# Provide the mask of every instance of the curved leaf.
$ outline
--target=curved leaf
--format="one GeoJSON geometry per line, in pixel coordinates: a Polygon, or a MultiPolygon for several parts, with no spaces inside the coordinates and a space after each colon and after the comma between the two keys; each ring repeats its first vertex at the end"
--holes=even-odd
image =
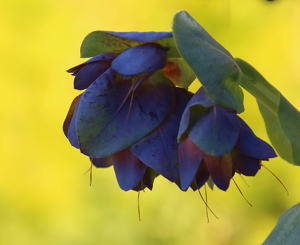
{"type": "Polygon", "coordinates": [[[171,112],[165,120],[156,130],[146,137],[130,148],[134,155],[138,157],[143,163],[152,168],[172,182],[179,178],[178,159],[178,151],[177,134],[181,116],[184,109],[188,101],[190,94],[178,88],[174,88],[176,93],[174,107],[171,112]]]}
{"type": "Polygon", "coordinates": [[[94,62],[85,66],[77,73],[76,72],[76,76],[74,80],[74,88],[80,90],[86,89],[89,85],[93,82],[109,68],[111,67],[111,61],[105,60],[100,60],[102,61],[94,62]]]}
{"type": "Polygon", "coordinates": [[[233,168],[231,155],[229,152],[228,154],[218,157],[213,156],[205,154],[204,156],[204,160],[214,183],[218,188],[224,191],[228,189],[232,175],[233,168]]]}
{"type": "Polygon", "coordinates": [[[187,135],[179,144],[178,154],[179,156],[179,160],[180,182],[180,186],[182,190],[186,191],[191,184],[198,170],[204,154],[193,142],[187,135]]]}
{"type": "Polygon", "coordinates": [[[90,160],[95,167],[100,168],[105,168],[109,167],[113,164],[112,160],[112,156],[108,156],[110,157],[98,158],[90,157],[90,160]]]}
{"type": "Polygon", "coordinates": [[[87,35],[84,39],[80,49],[81,57],[84,58],[91,57],[104,52],[111,52],[116,54],[120,54],[123,50],[137,46],[144,43],[156,43],[169,48],[168,57],[179,57],[171,32],[122,32],[100,31],[94,31],[87,35]]]}
{"type": "Polygon", "coordinates": [[[247,156],[234,149],[235,150],[231,151],[232,162],[235,170],[240,174],[242,174],[246,176],[255,176],[261,166],[261,160],[247,156]]]}
{"type": "Polygon", "coordinates": [[[216,105],[216,101],[208,95],[204,88],[205,87],[201,87],[193,96],[190,100],[185,109],[182,115],[180,126],[178,134],[178,140],[180,141],[181,136],[186,132],[188,128],[194,124],[196,120],[202,116],[205,112],[207,108],[216,105]]]}
{"type": "Polygon", "coordinates": [[[284,96],[263,77],[256,69],[246,62],[240,59],[236,58],[237,63],[241,68],[244,74],[244,79],[242,79],[241,86],[256,98],[260,111],[263,117],[268,135],[272,144],[281,158],[296,165],[300,165],[300,114],[298,110],[286,100],[284,96]]]}
{"type": "Polygon", "coordinates": [[[112,68],[116,71],[121,74],[128,75],[134,75],[145,72],[149,72],[157,70],[162,68],[166,65],[167,59],[167,50],[160,45],[153,43],[147,43],[128,49],[124,50],[117,58],[113,60],[112,64],[112,68]]]}
{"type": "Polygon", "coordinates": [[[248,156],[259,159],[265,159],[272,158],[277,156],[275,152],[271,146],[267,143],[261,139],[256,136],[248,125],[240,118],[239,117],[240,127],[240,131],[239,138],[235,147],[235,149],[248,156]]]}
{"type": "Polygon", "coordinates": [[[229,152],[233,149],[237,142],[239,134],[239,121],[238,117],[235,112],[227,108],[224,108],[218,105],[207,109],[203,115],[197,119],[195,123],[191,128],[189,132],[189,135],[193,142],[202,150],[206,153],[212,155],[217,156],[221,156],[229,152]]]}
{"type": "Polygon", "coordinates": [[[243,112],[243,93],[239,85],[239,81],[241,76],[241,72],[239,67],[229,52],[218,43],[185,11],[180,11],[175,14],[173,21],[173,34],[178,49],[181,55],[192,69],[206,90],[220,103],[225,106],[234,109],[239,113],[243,112]]]}
{"type": "Polygon", "coordinates": [[[294,245],[299,244],[300,238],[300,203],[294,206],[283,213],[278,220],[278,222],[276,226],[271,233],[263,243],[262,245],[294,245]]]}
{"type": "Polygon", "coordinates": [[[138,158],[133,155],[129,149],[129,148],[123,150],[112,155],[112,160],[117,180],[118,180],[119,187],[125,191],[132,189],[139,184],[139,183],[143,177],[146,170],[147,166],[142,163],[138,158]]]}
{"type": "Polygon", "coordinates": [[[72,146],[79,148],[78,136],[77,133],[75,125],[77,112],[78,111],[77,106],[82,94],[80,94],[74,99],[71,105],[65,120],[63,125],[63,129],[64,133],[69,140],[72,146]]]}
{"type": "Polygon", "coordinates": [[[82,96],[78,107],[78,111],[76,119],[76,124],[80,145],[81,152],[89,156],[96,157],[105,157],[131,146],[147,135],[162,123],[170,111],[173,103],[173,90],[168,80],[159,72],[157,72],[149,78],[143,82],[133,91],[136,79],[132,78],[124,81],[121,76],[119,78],[114,70],[110,68],[93,83],[87,89],[82,96]]]}

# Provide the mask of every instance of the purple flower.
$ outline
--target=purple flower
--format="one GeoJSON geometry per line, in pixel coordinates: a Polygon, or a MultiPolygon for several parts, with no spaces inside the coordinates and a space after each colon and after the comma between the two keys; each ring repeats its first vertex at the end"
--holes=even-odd
{"type": "Polygon", "coordinates": [[[189,102],[182,116],[179,132],[180,142],[179,151],[180,187],[184,191],[190,187],[195,190],[198,189],[210,180],[219,188],[225,191],[229,186],[230,180],[235,173],[242,174],[246,176],[255,176],[261,166],[261,160],[267,160],[276,156],[276,154],[271,146],[256,136],[245,122],[236,114],[234,110],[220,106],[216,102],[202,87],[193,97],[189,102]]]}
{"type": "Polygon", "coordinates": [[[146,187],[152,189],[154,178],[159,174],[174,182],[179,178],[177,137],[181,116],[191,96],[186,90],[174,86],[173,81],[177,84],[182,80],[191,80],[193,75],[182,72],[182,61],[178,58],[168,58],[170,48],[163,46],[163,38],[170,38],[172,33],[120,33],[106,32],[118,37],[121,44],[127,44],[128,40],[134,40],[138,45],[122,50],[111,50],[110,46],[103,52],[83,63],[68,70],[74,77],[74,88],[79,90],[86,89],[83,93],[74,99],[64,123],[64,132],[72,145],[88,156],[96,167],[108,167],[113,165],[119,185],[124,190],[140,190],[146,187]],[[176,77],[172,74],[182,74],[176,77]]]}

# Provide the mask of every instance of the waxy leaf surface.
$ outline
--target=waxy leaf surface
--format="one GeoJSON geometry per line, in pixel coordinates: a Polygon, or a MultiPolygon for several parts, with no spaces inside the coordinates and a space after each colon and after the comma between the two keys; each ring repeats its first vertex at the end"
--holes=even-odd
{"type": "Polygon", "coordinates": [[[93,83],[87,89],[82,96],[78,107],[78,111],[76,119],[76,124],[81,152],[89,156],[96,157],[105,157],[131,146],[136,143],[155,129],[162,123],[171,110],[173,102],[173,90],[168,80],[159,72],[157,72],[149,78],[141,83],[134,91],[135,79],[122,80],[122,76],[118,75],[111,67],[93,83]]]}
{"type": "Polygon", "coordinates": [[[294,245],[299,244],[300,238],[300,203],[299,203],[294,206],[283,213],[279,218],[276,226],[271,233],[263,243],[262,245],[294,245]]]}
{"type": "Polygon", "coordinates": [[[241,86],[256,98],[260,111],[263,117],[268,135],[272,144],[281,158],[289,162],[299,166],[300,164],[300,114],[298,110],[286,100],[284,96],[263,77],[256,69],[246,62],[240,59],[236,58],[236,61],[242,70],[245,78],[241,80],[241,86]]]}
{"type": "Polygon", "coordinates": [[[173,21],[173,34],[178,50],[181,55],[192,69],[204,87],[218,102],[227,107],[234,109],[239,113],[243,112],[243,93],[239,85],[239,80],[241,75],[241,71],[230,53],[218,43],[185,11],[180,11],[175,14],[173,21]]]}

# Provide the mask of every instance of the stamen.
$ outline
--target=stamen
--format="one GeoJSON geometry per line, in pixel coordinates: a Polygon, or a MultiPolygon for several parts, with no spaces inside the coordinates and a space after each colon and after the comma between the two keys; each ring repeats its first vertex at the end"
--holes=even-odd
{"type": "Polygon", "coordinates": [[[279,182],[285,190],[287,194],[288,196],[289,194],[289,193],[287,189],[281,180],[269,169],[264,165],[261,163],[261,167],[262,166],[274,176],[279,182]]]}
{"type": "Polygon", "coordinates": [[[204,199],[199,189],[197,189],[200,196],[202,200],[205,204],[206,205],[206,209],[207,223],[209,223],[209,218],[208,213],[207,209],[208,210],[214,215],[216,219],[219,219],[216,215],[210,208],[208,205],[207,200],[207,199],[206,184],[205,186],[204,184],[205,190],[205,196],[206,200],[204,199]]]}
{"type": "Polygon", "coordinates": [[[241,190],[235,181],[233,177],[232,179],[233,181],[238,190],[246,202],[252,207],[252,204],[246,199],[241,190]]]}
{"type": "Polygon", "coordinates": [[[140,207],[140,189],[138,192],[138,213],[139,221],[141,221],[140,207]]]}
{"type": "Polygon", "coordinates": [[[89,171],[89,178],[90,178],[89,182],[89,186],[93,185],[92,184],[92,171],[93,165],[91,161],[91,166],[89,168],[84,174],[84,175],[88,173],[89,171]]]}

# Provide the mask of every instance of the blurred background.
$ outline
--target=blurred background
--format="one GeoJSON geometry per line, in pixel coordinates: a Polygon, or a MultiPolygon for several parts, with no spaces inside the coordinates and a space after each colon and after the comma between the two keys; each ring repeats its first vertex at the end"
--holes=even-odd
{"type": "MultiPolygon", "coordinates": [[[[64,72],[69,68],[83,62],[79,57],[79,48],[84,37],[90,32],[96,30],[131,31],[170,31],[172,19],[176,11],[183,9],[187,11],[218,41],[236,57],[240,57],[254,66],[270,82],[281,91],[296,108],[300,109],[300,59],[300,2],[296,0],[280,0],[271,2],[260,0],[191,0],[179,1],[169,0],[127,1],[115,0],[105,1],[87,0],[83,1],[57,0],[12,0],[2,2],[0,17],[1,38],[0,43],[1,62],[0,119],[0,136],[1,165],[0,178],[0,244],[5,245],[29,244],[33,245],[72,244],[120,244],[124,245],[141,244],[171,244],[246,245],[261,244],[275,225],[280,214],[299,201],[300,168],[287,163],[277,157],[264,164],[276,174],[289,190],[289,197],[277,180],[264,168],[253,178],[245,178],[250,188],[237,176],[235,180],[253,206],[249,206],[232,183],[228,191],[208,190],[208,200],[210,207],[220,219],[215,218],[210,213],[210,223],[206,219],[205,206],[196,191],[181,192],[177,186],[160,177],[156,179],[153,191],[140,192],[141,223],[138,218],[138,195],[135,191],[124,192],[119,188],[112,168],[93,170],[93,184],[89,187],[89,174],[85,174],[90,166],[89,160],[69,144],[62,131],[62,124],[71,102],[79,92],[73,89],[73,77],[64,72]]],[[[263,122],[254,99],[245,93],[245,112],[241,115],[258,136],[268,141],[263,122]]],[[[197,88],[198,84],[190,86],[193,91],[197,88]]]]}

